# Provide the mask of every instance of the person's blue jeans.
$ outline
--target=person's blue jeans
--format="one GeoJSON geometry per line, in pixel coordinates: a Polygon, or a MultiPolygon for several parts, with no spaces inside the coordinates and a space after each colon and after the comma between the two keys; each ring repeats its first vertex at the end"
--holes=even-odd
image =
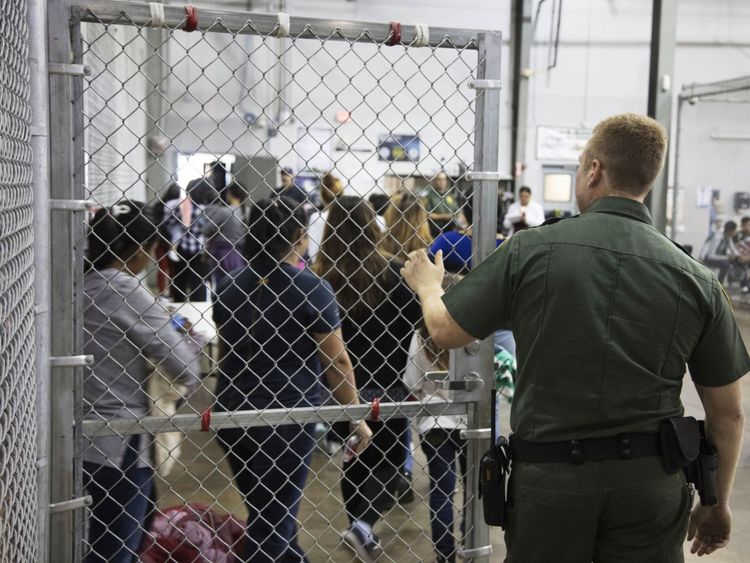
{"type": "MultiPolygon", "coordinates": [[[[453,499],[457,481],[456,458],[458,457],[461,477],[465,479],[466,471],[466,459],[465,440],[461,439],[458,430],[433,429],[424,434],[421,439],[421,445],[427,459],[430,482],[429,500],[431,532],[435,550],[438,554],[447,558],[454,554],[456,549],[456,543],[454,535],[454,510],[453,499]]],[[[464,530],[463,520],[461,526],[462,534],[464,530]]]]}
{"type": "Polygon", "coordinates": [[[84,487],[92,498],[91,517],[89,521],[88,541],[91,549],[85,559],[85,563],[130,563],[135,560],[144,531],[142,525],[149,503],[149,499],[153,485],[153,469],[146,467],[136,468],[138,455],[136,449],[138,442],[136,435],[127,448],[121,469],[84,461],[83,468],[84,487]]]}
{"type": "Polygon", "coordinates": [[[297,515],[315,444],[314,433],[314,424],[304,425],[286,425],[275,427],[234,428],[218,431],[217,436],[220,444],[226,452],[235,478],[235,482],[243,497],[248,510],[246,542],[242,560],[246,563],[306,563],[307,559],[297,541],[297,515]]]}

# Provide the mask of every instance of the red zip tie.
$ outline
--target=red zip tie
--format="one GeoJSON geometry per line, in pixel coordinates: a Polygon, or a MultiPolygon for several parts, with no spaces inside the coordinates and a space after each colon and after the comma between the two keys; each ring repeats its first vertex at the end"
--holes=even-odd
{"type": "Polygon", "coordinates": [[[200,415],[201,425],[201,432],[207,432],[210,430],[211,420],[211,407],[207,407],[200,415]]]}
{"type": "Polygon", "coordinates": [[[374,422],[378,422],[380,417],[380,397],[375,397],[371,403],[371,411],[370,420],[374,422]]]}
{"type": "Polygon", "coordinates": [[[386,45],[390,46],[399,45],[401,42],[401,23],[393,21],[390,24],[390,33],[389,37],[386,42],[386,45]]]}
{"type": "Polygon", "coordinates": [[[195,31],[198,27],[199,23],[198,18],[197,8],[192,5],[185,5],[186,17],[186,22],[183,28],[184,31],[189,32],[195,31]]]}

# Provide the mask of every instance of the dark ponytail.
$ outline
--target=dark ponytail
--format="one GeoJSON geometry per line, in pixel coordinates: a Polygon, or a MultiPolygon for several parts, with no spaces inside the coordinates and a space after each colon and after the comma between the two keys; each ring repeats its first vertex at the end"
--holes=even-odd
{"type": "Polygon", "coordinates": [[[110,267],[117,261],[125,262],[129,259],[142,247],[150,245],[157,239],[157,222],[152,215],[152,211],[141,202],[135,201],[122,200],[111,207],[98,210],[91,221],[88,239],[88,254],[87,267],[99,270],[110,267]]]}
{"type": "Polygon", "coordinates": [[[248,221],[248,232],[245,244],[245,253],[249,263],[257,269],[267,269],[275,265],[291,252],[293,246],[296,241],[298,230],[307,228],[307,216],[302,205],[286,197],[261,200],[251,206],[248,221]]]}

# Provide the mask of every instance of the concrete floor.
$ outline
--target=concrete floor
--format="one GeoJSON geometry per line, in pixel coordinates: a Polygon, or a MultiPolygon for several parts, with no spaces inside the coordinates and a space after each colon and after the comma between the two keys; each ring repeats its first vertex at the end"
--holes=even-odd
{"type": "MultiPolygon", "coordinates": [[[[213,507],[218,512],[230,512],[244,519],[246,514],[240,497],[232,484],[231,473],[221,450],[209,434],[193,432],[184,441],[179,463],[166,480],[160,480],[157,486],[159,507],[166,507],[183,504],[186,500],[203,503],[213,507]]],[[[351,552],[342,545],[339,534],[346,524],[338,486],[340,475],[340,455],[330,456],[319,450],[315,456],[300,512],[300,541],[312,563],[354,561],[351,552]]],[[[418,500],[405,506],[397,506],[389,512],[376,530],[386,553],[378,561],[411,562],[430,562],[434,560],[430,537],[427,503],[428,483],[424,468],[424,458],[417,447],[414,485],[418,500]]],[[[712,563],[737,563],[750,561],[750,432],[747,432],[733,497],[734,532],[728,547],[708,557],[699,558],[689,555],[686,542],[686,561],[708,561],[712,563]]],[[[687,383],[682,394],[687,414],[702,417],[700,402],[691,384],[687,383]]],[[[493,546],[492,562],[502,562],[505,552],[500,529],[493,529],[491,535],[493,546]]],[[[737,310],[737,318],[746,342],[750,344],[750,312],[737,310]]],[[[743,381],[745,406],[750,408],[750,376],[743,381]]],[[[503,427],[507,428],[508,409],[504,409],[503,427]]],[[[456,505],[461,506],[461,492],[456,495],[456,505]]],[[[199,396],[194,406],[201,406],[199,396]]],[[[202,400],[208,401],[208,393],[202,400]]]]}

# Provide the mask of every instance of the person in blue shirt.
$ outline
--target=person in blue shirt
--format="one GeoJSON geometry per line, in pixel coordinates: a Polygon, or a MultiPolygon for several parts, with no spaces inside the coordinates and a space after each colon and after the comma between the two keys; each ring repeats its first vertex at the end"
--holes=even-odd
{"type": "MultiPolygon", "coordinates": [[[[331,285],[308,270],[298,269],[296,265],[307,248],[305,211],[294,202],[283,197],[259,202],[251,209],[245,248],[249,266],[232,277],[227,277],[219,285],[212,314],[220,336],[220,366],[214,410],[230,412],[241,410],[319,406],[323,399],[322,372],[334,397],[342,404],[359,404],[352,363],[344,345],[338,306],[331,285]]],[[[315,443],[313,423],[224,429],[217,431],[218,441],[226,452],[235,480],[248,509],[247,539],[241,560],[254,563],[287,562],[291,563],[308,562],[298,543],[296,518],[315,443]]],[[[365,421],[353,421],[348,429],[358,437],[357,454],[366,448],[372,434],[365,421]]]]}
{"type": "MultiPolygon", "coordinates": [[[[473,191],[469,190],[466,194],[464,205],[462,209],[468,228],[460,230],[446,231],[438,236],[429,247],[429,255],[434,256],[438,250],[443,250],[443,260],[446,270],[453,273],[464,275],[470,271],[472,254],[472,230],[473,218],[472,197],[473,191]]],[[[500,246],[504,238],[498,234],[496,246],[500,246]]]]}

